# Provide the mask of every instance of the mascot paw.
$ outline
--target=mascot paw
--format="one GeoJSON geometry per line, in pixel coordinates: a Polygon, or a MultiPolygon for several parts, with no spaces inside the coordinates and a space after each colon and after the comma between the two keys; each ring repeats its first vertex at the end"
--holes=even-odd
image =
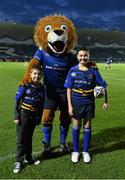
{"type": "Polygon", "coordinates": [[[31,82],[31,78],[29,74],[26,74],[20,84],[20,85],[24,85],[22,86],[29,84],[31,82]]]}
{"type": "Polygon", "coordinates": [[[33,58],[30,62],[28,66],[28,68],[20,84],[21,85],[25,85],[30,83],[31,81],[30,73],[33,66],[39,65],[39,61],[33,58]]]}

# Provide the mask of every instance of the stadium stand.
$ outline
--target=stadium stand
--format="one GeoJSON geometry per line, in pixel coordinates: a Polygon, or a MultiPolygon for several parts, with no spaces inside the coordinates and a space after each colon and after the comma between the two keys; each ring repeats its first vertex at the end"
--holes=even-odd
{"type": "MultiPolygon", "coordinates": [[[[111,31],[112,32],[104,31],[96,29],[78,29],[78,45],[76,49],[80,46],[87,46],[87,48],[91,50],[91,58],[97,62],[105,62],[107,58],[107,57],[112,56],[113,58],[113,62],[125,62],[125,32],[111,31]]],[[[0,25],[0,61],[26,61],[30,60],[37,48],[34,44],[33,41],[33,26],[15,25],[14,26],[9,24],[8,26],[8,24],[4,26],[0,25]],[[6,28],[9,31],[5,31],[6,28]]]]}

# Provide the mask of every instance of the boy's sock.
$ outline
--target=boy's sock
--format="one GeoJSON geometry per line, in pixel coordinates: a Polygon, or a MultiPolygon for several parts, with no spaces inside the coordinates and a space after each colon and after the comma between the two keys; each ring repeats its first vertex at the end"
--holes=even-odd
{"type": "Polygon", "coordinates": [[[83,144],[84,152],[88,152],[90,142],[91,138],[91,129],[89,128],[84,128],[84,139],[83,144]]]}
{"type": "Polygon", "coordinates": [[[80,128],[78,127],[74,128],[72,128],[72,138],[73,144],[74,152],[79,152],[79,138],[80,128]]]}
{"type": "Polygon", "coordinates": [[[43,125],[42,130],[42,131],[44,135],[44,142],[49,145],[50,145],[51,138],[52,126],[47,126],[47,127],[43,125]]]}

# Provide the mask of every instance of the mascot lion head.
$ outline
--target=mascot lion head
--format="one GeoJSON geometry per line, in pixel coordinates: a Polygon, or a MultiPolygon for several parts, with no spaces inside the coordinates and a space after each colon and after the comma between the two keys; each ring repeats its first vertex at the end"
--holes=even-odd
{"type": "Polygon", "coordinates": [[[34,40],[37,46],[42,48],[44,50],[50,49],[53,53],[58,55],[68,52],[74,48],[76,44],[77,39],[76,30],[74,25],[72,21],[66,17],[61,15],[53,15],[51,16],[47,16],[40,19],[37,23],[35,29],[34,40]]]}

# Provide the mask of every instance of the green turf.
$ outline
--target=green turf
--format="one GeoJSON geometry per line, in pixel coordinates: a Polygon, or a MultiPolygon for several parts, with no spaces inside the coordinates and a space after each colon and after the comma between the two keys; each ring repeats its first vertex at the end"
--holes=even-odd
{"type": "MultiPolygon", "coordinates": [[[[118,179],[125,178],[125,170],[124,166],[125,158],[125,92],[125,64],[112,64],[112,68],[109,70],[105,70],[105,64],[98,64],[101,73],[108,84],[109,102],[110,109],[105,112],[102,108],[103,99],[98,99],[96,102],[96,117],[93,121],[93,133],[92,140],[90,148],[90,152],[92,156],[92,162],[89,164],[84,164],[82,158],[78,164],[73,165],[70,159],[72,155],[62,155],[58,152],[59,138],[59,128],[58,117],[56,116],[54,123],[52,142],[52,147],[54,148],[54,152],[52,156],[47,159],[42,159],[40,166],[26,166],[21,173],[17,175],[13,174],[13,164],[15,160],[14,158],[16,149],[16,131],[15,126],[13,122],[13,118],[14,96],[18,85],[25,71],[26,67],[21,63],[11,63],[13,62],[3,63],[1,61],[0,66],[0,178],[3,179],[118,179]]],[[[39,155],[42,150],[42,144],[43,136],[41,132],[41,126],[38,126],[35,131],[34,135],[33,148],[34,156],[39,155]]],[[[70,129],[67,141],[71,144],[71,126],[70,129]]],[[[82,147],[83,131],[81,130],[80,139],[81,149],[82,147]]]]}

